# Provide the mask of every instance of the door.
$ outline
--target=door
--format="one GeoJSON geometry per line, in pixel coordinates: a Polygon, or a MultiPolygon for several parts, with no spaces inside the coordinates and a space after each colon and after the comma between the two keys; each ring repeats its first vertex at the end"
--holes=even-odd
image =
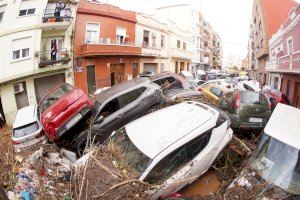
{"type": "Polygon", "coordinates": [[[144,63],[144,72],[147,71],[148,72],[152,72],[156,74],[157,68],[157,64],[155,63],[144,63]]]}
{"type": "Polygon", "coordinates": [[[17,107],[18,110],[24,107],[29,106],[28,95],[27,96],[26,82],[22,82],[20,83],[14,84],[14,88],[16,101],[17,107]],[[21,90],[17,89],[19,88],[23,88],[21,90]],[[19,92],[16,92],[17,91],[19,92]]]}
{"type": "Polygon", "coordinates": [[[295,85],[294,99],[294,103],[293,103],[296,108],[300,108],[300,83],[298,82],[296,82],[295,85]]]}
{"type": "Polygon", "coordinates": [[[125,64],[121,64],[121,63],[119,64],[111,64],[110,69],[111,82],[111,86],[115,85],[116,84],[123,83],[121,82],[125,81],[125,76],[124,78],[125,72],[124,73],[125,69],[125,64]]]}
{"type": "Polygon", "coordinates": [[[133,78],[136,78],[138,74],[138,63],[132,63],[132,72],[133,78]]]}
{"type": "Polygon", "coordinates": [[[88,66],[87,67],[87,77],[88,89],[88,93],[90,94],[94,94],[96,90],[96,86],[95,73],[95,65],[90,65],[88,66]]]}
{"type": "Polygon", "coordinates": [[[65,83],[65,74],[63,73],[59,73],[61,74],[57,74],[39,78],[34,79],[34,84],[36,96],[36,99],[38,103],[53,89],[64,83],[65,83]]]}

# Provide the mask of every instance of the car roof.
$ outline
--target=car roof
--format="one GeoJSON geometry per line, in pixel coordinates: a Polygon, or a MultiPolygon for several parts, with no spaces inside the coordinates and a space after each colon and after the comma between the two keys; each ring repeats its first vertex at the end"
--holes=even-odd
{"type": "MultiPolygon", "coordinates": [[[[166,108],[150,114],[143,117],[125,126],[128,135],[131,140],[136,146],[137,148],[150,158],[152,159],[169,147],[172,148],[171,145],[176,142],[180,140],[194,130],[210,120],[217,112],[207,105],[196,102],[188,101],[190,102],[185,102],[172,106],[166,108]]],[[[187,142],[194,138],[190,138],[187,142]]],[[[208,130],[203,130],[204,132],[208,130]]]]}
{"type": "Polygon", "coordinates": [[[120,93],[123,93],[124,91],[133,90],[138,87],[140,87],[147,84],[150,84],[150,82],[149,78],[141,77],[140,78],[136,78],[113,86],[103,91],[95,96],[96,101],[100,103],[104,103],[107,100],[116,95],[120,93]]]}
{"type": "Polygon", "coordinates": [[[177,77],[175,73],[171,72],[162,72],[162,73],[154,75],[154,76],[149,77],[149,79],[152,81],[156,81],[154,80],[160,79],[166,77],[173,76],[177,77]]]}
{"type": "Polygon", "coordinates": [[[299,121],[300,117],[300,109],[279,103],[278,103],[273,112],[264,130],[266,134],[274,138],[295,148],[299,150],[300,148],[300,125],[299,121]]]}
{"type": "Polygon", "coordinates": [[[36,108],[37,110],[37,105],[30,105],[32,106],[27,106],[22,108],[18,110],[13,124],[13,129],[21,127],[32,123],[37,121],[37,115],[36,108]]]}

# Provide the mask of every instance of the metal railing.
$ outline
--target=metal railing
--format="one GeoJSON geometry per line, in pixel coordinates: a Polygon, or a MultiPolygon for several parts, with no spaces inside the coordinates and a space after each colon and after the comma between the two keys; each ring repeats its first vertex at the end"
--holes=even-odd
{"type": "Polygon", "coordinates": [[[99,38],[87,37],[85,41],[84,40],[84,44],[88,44],[105,45],[109,45],[126,46],[134,46],[135,48],[136,44],[135,43],[128,40],[128,41],[115,40],[110,38],[99,38]]]}
{"type": "Polygon", "coordinates": [[[38,56],[39,63],[39,67],[45,67],[51,65],[62,64],[66,64],[70,62],[71,58],[69,52],[66,48],[62,48],[64,49],[50,50],[46,50],[37,52],[38,56]]]}
{"type": "Polygon", "coordinates": [[[72,14],[71,9],[60,9],[62,10],[54,9],[45,9],[44,11],[44,15],[42,19],[43,23],[58,22],[69,22],[71,21],[73,17],[70,15],[72,14]]]}

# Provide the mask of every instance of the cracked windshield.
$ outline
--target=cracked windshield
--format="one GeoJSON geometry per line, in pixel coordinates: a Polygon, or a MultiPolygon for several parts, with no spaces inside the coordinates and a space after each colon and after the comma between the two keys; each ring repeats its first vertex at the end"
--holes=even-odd
{"type": "Polygon", "coordinates": [[[0,200],[153,200],[300,200],[300,14],[300,0],[47,0],[0,0],[0,42],[3,46],[0,51],[0,200]]]}

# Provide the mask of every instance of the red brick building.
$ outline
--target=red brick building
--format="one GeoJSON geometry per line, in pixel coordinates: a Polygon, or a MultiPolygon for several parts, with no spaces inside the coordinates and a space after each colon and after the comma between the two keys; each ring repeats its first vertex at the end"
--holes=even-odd
{"type": "Polygon", "coordinates": [[[81,88],[90,94],[94,93],[96,89],[112,86],[113,85],[133,78],[137,76],[139,67],[138,65],[141,52],[141,48],[134,45],[135,37],[136,13],[123,10],[114,6],[110,5],[96,3],[92,0],[91,1],[81,0],[78,5],[75,27],[74,44],[74,69],[74,81],[76,86],[81,88]]]}

